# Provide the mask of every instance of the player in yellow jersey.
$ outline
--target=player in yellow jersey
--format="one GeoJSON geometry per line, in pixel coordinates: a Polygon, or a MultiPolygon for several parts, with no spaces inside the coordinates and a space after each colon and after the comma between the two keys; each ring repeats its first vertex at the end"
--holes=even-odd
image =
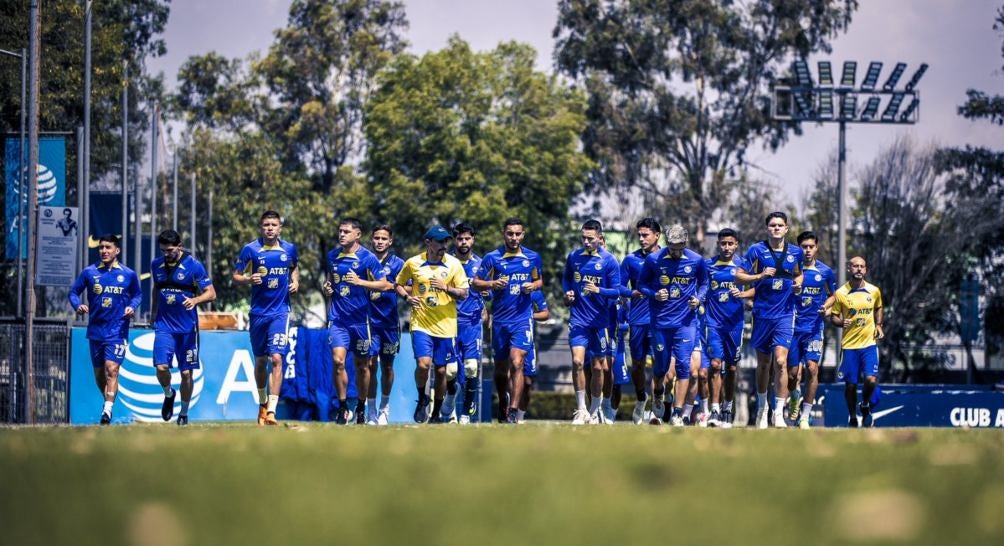
{"type": "Polygon", "coordinates": [[[845,398],[850,416],[848,426],[857,428],[857,386],[860,376],[864,375],[863,400],[861,404],[862,426],[871,427],[873,423],[870,402],[876,387],[879,361],[876,342],[884,337],[883,326],[883,305],[879,288],[865,281],[867,266],[864,257],[856,256],[847,263],[848,282],[836,291],[836,298],[831,311],[831,323],[844,330],[840,370],[837,377],[845,380],[845,398]]]}

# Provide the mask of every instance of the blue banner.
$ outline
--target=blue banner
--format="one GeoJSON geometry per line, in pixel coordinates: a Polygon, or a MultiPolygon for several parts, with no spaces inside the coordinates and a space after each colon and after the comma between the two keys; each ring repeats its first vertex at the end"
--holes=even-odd
{"type": "MultiPolygon", "coordinates": [[[[257,418],[258,400],[254,376],[254,362],[248,331],[205,331],[200,334],[200,369],[194,372],[194,388],[189,415],[191,421],[252,420],[257,418]]],[[[280,406],[277,412],[280,419],[315,420],[327,421],[333,419],[337,404],[332,381],[332,362],[325,329],[292,328],[289,332],[290,351],[284,364],[280,406]]],[[[113,423],[146,422],[161,422],[160,411],[164,396],[156,377],[152,360],[154,332],[148,329],[132,329],[128,348],[120,370],[119,391],[113,410],[113,423]]],[[[71,336],[70,420],[71,424],[97,424],[104,399],[95,384],[93,368],[89,359],[89,347],[85,327],[74,327],[71,336]]],[[[395,423],[412,423],[417,395],[414,379],[415,362],[409,334],[402,332],[400,350],[395,361],[395,379],[390,402],[390,422],[395,423]]],[[[354,365],[350,354],[347,364],[349,379],[348,396],[354,404],[356,394],[354,365]]],[[[180,372],[172,367],[172,384],[176,390],[180,388],[180,372]]],[[[180,408],[180,396],[176,401],[175,415],[180,408]]],[[[379,370],[373,380],[379,382],[379,370]]]]}
{"type": "MultiPolygon", "coordinates": [[[[892,384],[880,386],[874,401],[872,411],[875,427],[943,427],[1004,428],[1004,392],[996,391],[989,386],[937,385],[917,385],[892,384]]],[[[846,427],[849,420],[849,415],[844,396],[844,384],[820,385],[818,399],[823,406],[823,418],[826,427],[846,427]]],[[[857,400],[861,400],[860,389],[857,400]]]]}
{"type": "MultiPolygon", "coordinates": [[[[5,214],[7,230],[6,237],[6,259],[17,259],[18,238],[21,237],[21,256],[24,260],[27,255],[27,246],[24,236],[27,219],[28,194],[20,195],[19,174],[23,165],[27,163],[27,153],[21,154],[19,137],[8,137],[5,142],[5,154],[4,158],[6,191],[5,214]],[[24,217],[20,226],[17,221],[19,199],[23,204],[24,217]]],[[[44,137],[39,139],[39,163],[37,169],[38,206],[64,206],[66,191],[66,154],[64,137],[44,137]]],[[[27,175],[24,181],[27,185],[27,175]]]]}

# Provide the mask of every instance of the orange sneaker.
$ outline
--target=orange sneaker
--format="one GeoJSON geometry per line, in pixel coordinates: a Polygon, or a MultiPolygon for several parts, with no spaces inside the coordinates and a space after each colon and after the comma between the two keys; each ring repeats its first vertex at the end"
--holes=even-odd
{"type": "Polygon", "coordinates": [[[264,421],[265,425],[272,426],[279,425],[274,412],[267,412],[266,416],[264,421]]]}
{"type": "Polygon", "coordinates": [[[265,405],[259,405],[259,409],[257,422],[259,426],[265,425],[267,420],[267,410],[265,405]]]}

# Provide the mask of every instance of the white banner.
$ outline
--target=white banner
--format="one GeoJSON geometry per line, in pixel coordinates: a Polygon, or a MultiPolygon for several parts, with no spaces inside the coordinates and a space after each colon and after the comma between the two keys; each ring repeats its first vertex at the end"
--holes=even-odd
{"type": "Polygon", "coordinates": [[[36,286],[71,286],[76,276],[79,232],[78,217],[78,207],[59,207],[39,206],[37,240],[36,286]]]}

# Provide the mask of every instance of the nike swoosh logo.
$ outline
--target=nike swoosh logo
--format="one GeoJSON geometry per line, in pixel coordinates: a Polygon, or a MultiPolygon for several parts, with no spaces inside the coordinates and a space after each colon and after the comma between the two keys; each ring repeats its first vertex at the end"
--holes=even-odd
{"type": "Polygon", "coordinates": [[[878,420],[883,417],[899,410],[905,407],[901,405],[896,407],[872,413],[873,420],[877,421],[878,420]]]}

